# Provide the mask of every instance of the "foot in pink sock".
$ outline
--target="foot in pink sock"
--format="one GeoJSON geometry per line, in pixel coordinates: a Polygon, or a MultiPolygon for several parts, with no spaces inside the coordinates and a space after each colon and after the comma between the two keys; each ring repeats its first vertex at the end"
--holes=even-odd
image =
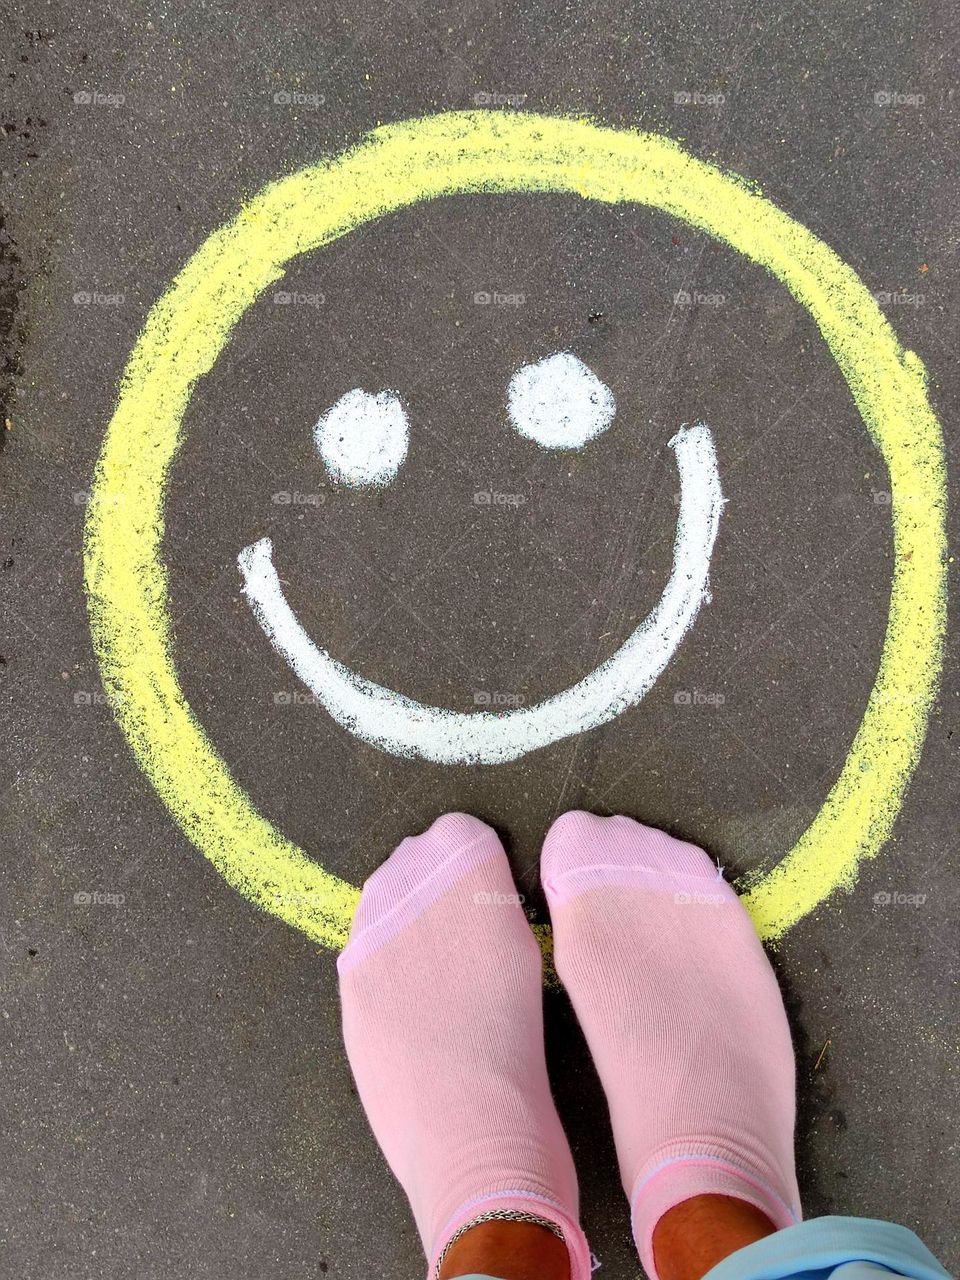
{"type": "Polygon", "coordinates": [[[466,814],[449,814],[437,820],[425,834],[406,839],[365,884],[349,941],[338,962],[346,1049],[367,1118],[391,1168],[407,1194],[430,1265],[430,1280],[436,1275],[444,1248],[462,1229],[483,1216],[531,1215],[563,1236],[570,1254],[571,1280],[588,1280],[590,1253],[577,1222],[578,1200],[575,1167],[549,1089],[543,1046],[541,956],[520,904],[501,843],[491,828],[466,814]]]}
{"type": "Polygon", "coordinates": [[[624,817],[601,818],[575,811],[556,820],[545,839],[541,867],[553,925],[556,965],[584,1032],[608,1100],[623,1184],[630,1201],[635,1239],[647,1274],[656,1278],[651,1237],[661,1215],[680,1202],[704,1193],[735,1196],[756,1206],[781,1228],[801,1218],[794,1166],[795,1069],[791,1038],[777,981],[750,919],[736,895],[702,850],[624,817]]]}

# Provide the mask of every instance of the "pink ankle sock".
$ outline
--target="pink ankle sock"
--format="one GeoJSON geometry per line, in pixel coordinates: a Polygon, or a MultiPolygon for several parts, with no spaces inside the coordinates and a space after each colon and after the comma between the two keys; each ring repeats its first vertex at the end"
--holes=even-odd
{"type": "Polygon", "coordinates": [[[572,1157],[550,1093],[544,1056],[540,951],[521,907],[503,849],[493,829],[465,814],[449,814],[437,820],[427,832],[405,840],[365,884],[348,945],[338,959],[345,1045],[363,1106],[381,1149],[409,1199],[434,1279],[444,1247],[466,1225],[482,1215],[529,1214],[559,1229],[570,1252],[571,1280],[588,1280],[590,1254],[578,1221],[578,1192],[572,1157]]]}
{"type": "Polygon", "coordinates": [[[795,1068],[790,1033],[777,981],[746,911],[703,850],[624,817],[601,818],[573,811],[554,822],[545,841],[541,867],[553,925],[556,966],[582,1026],[607,1097],[623,1183],[630,1201],[635,1241],[647,1274],[656,1278],[651,1237],[659,1218],[676,1204],[701,1193],[734,1196],[757,1206],[780,1229],[801,1217],[794,1165],[795,1068]]]}

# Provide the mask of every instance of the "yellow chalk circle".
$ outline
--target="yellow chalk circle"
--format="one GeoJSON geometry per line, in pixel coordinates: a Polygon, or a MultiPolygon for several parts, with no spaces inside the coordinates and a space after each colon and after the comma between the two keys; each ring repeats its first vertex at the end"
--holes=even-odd
{"type": "Polygon", "coordinates": [[[844,767],[814,821],[780,863],[744,893],[761,935],[775,939],[839,888],[852,884],[860,860],[876,854],[888,836],[919,755],[939,675],[945,616],[945,468],[941,430],[927,398],[920,358],[903,349],[864,283],[824,243],[736,177],[702,162],[661,136],[603,128],[585,121],[517,113],[453,112],[382,127],[349,152],[270,184],[198,249],[152,310],[130,357],[96,471],[85,531],[85,578],[93,636],[105,690],[141,766],[185,833],[236,890],[329,948],[344,945],[359,890],[325,871],[257,812],[200,726],[181,689],[172,659],[167,572],[161,558],[167,479],[183,434],[183,417],[196,382],[211,369],[238,321],[262,292],[281,278],[288,263],[387,213],[442,195],[550,191],[608,203],[632,202],[659,209],[723,241],[771,272],[813,316],[889,469],[895,555],[888,622],[877,679],[844,767]]]}

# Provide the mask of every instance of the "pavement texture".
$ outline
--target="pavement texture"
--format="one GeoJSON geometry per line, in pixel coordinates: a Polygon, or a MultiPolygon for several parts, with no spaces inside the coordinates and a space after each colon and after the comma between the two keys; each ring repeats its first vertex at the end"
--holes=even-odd
{"type": "MultiPolygon", "coordinates": [[[[0,897],[4,1157],[0,1163],[0,1275],[35,1280],[418,1276],[423,1264],[406,1206],[368,1134],[341,1048],[333,955],[243,900],[187,842],[138,768],[100,687],[83,594],[81,545],[86,496],[123,367],[148,310],[190,254],[267,181],[345,148],[379,123],[470,106],[590,115],[610,125],[657,130],[751,181],[850,262],[926,365],[953,464],[957,448],[959,19],[949,6],[703,3],[468,5],[114,4],[6,4],[0,307],[3,330],[1,797],[6,891],[0,897]],[[122,903],[76,904],[75,893],[123,895],[122,903]]],[[[656,212],[555,196],[454,197],[396,214],[295,263],[284,285],[298,301],[258,300],[193,398],[171,481],[165,539],[177,670],[200,721],[260,810],[329,869],[358,885],[402,838],[451,808],[477,813],[502,833],[532,917],[544,919],[536,856],[549,821],[569,807],[627,813],[701,843],[736,876],[775,865],[815,816],[847,752],[877,671],[891,577],[889,482],[837,368],[809,318],[776,282],[726,248],[656,212]],[[290,597],[311,636],[371,679],[452,709],[534,702],[578,679],[615,649],[655,604],[669,572],[677,479],[668,439],[698,417],[713,427],[728,499],[712,573],[713,598],[652,693],[610,725],[499,767],[450,767],[397,759],[338,729],[269,647],[240,595],[236,553],[269,533],[290,597]],[[518,365],[569,348],[615,391],[619,422],[579,455],[546,453],[504,423],[505,384],[518,365]],[[329,484],[310,437],[319,414],[354,386],[397,389],[411,408],[411,452],[393,486],[349,495],[329,484]]],[[[855,884],[795,926],[774,951],[796,1038],[800,1087],[799,1159],[806,1210],[891,1218],[915,1228],[949,1268],[960,1266],[955,1167],[958,1110],[956,645],[949,640],[945,677],[919,768],[890,841],[855,884]]],[[[581,1173],[584,1223],[605,1277],[637,1275],[600,1088],[564,997],[547,996],[550,1070],[581,1173]]]]}

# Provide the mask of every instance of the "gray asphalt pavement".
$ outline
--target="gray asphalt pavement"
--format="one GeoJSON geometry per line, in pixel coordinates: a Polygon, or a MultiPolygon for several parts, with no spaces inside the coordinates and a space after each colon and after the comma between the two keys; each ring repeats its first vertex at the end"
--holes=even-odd
{"type": "MultiPolygon", "coordinates": [[[[364,1123],[340,1044],[334,956],[236,894],[182,834],[137,765],[101,688],[85,606],[81,551],[87,494],[124,365],[151,306],[194,250],[267,182],[356,143],[376,124],[466,107],[576,114],[671,135],[700,157],[742,174],[836,250],[877,294],[902,341],[923,357],[953,466],[957,458],[960,217],[957,211],[960,21],[949,6],[751,3],[466,5],[57,3],[6,4],[0,239],[2,590],[0,815],[6,872],[0,910],[4,1157],[0,1160],[0,1276],[31,1280],[415,1277],[422,1267],[414,1226],[364,1123]]],[[[502,834],[533,917],[545,919],[536,870],[540,839],[554,816],[572,807],[627,813],[701,843],[736,876],[772,868],[813,820],[849,749],[877,671],[893,568],[888,479],[838,369],[809,318],[778,284],[730,250],[660,213],[559,195],[455,196],[394,214],[295,262],[282,285],[295,301],[278,306],[270,290],[249,311],[188,407],[186,439],[172,470],[164,543],[177,669],[199,721],[259,810],[330,870],[358,885],[402,838],[450,808],[478,813],[502,834]],[[727,498],[712,574],[712,600],[647,698],[605,726],[504,765],[467,767],[403,760],[356,739],[308,700],[240,596],[238,551],[269,534],[291,600],[311,637],[370,679],[453,710],[531,704],[575,681],[615,650],[656,603],[670,570],[678,483],[669,441],[682,423],[701,419],[713,429],[727,498]],[[555,351],[574,350],[616,394],[619,421],[579,455],[543,452],[504,425],[504,391],[515,368],[555,351]],[[411,450],[394,485],[350,494],[329,483],[312,443],[312,425],[347,389],[396,388],[411,409],[411,450]]],[[[957,1197],[957,651],[953,638],[922,758],[890,840],[855,883],[794,926],[774,952],[799,1051],[801,1186],[807,1210],[893,1218],[916,1229],[948,1267],[960,1267],[957,1197]]],[[[585,1227],[606,1278],[638,1274],[600,1089],[564,996],[547,995],[551,1073],[581,1173],[585,1227]]]]}

